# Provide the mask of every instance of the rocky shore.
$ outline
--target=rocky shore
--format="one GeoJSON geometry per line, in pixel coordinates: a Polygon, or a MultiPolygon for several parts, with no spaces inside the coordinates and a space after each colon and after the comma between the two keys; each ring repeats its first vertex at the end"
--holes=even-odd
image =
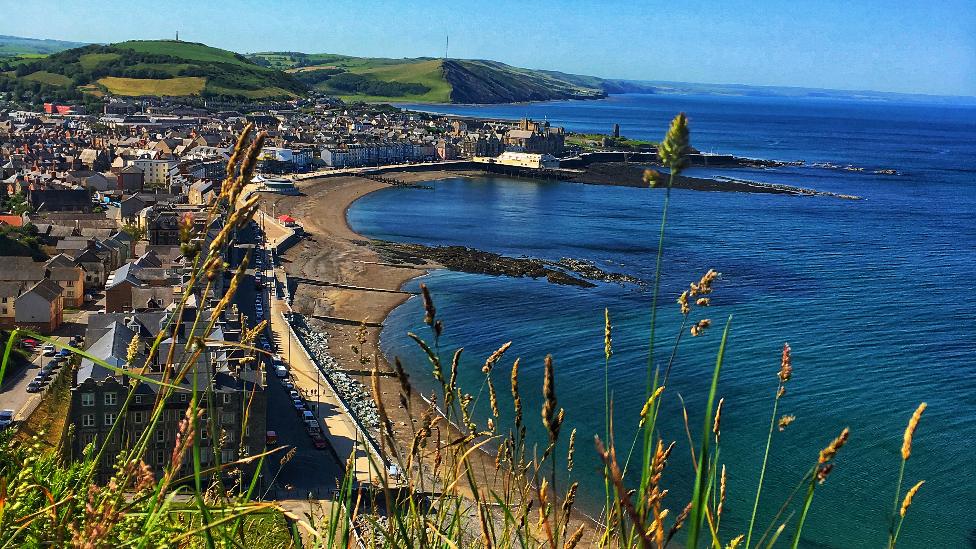
{"type": "Polygon", "coordinates": [[[428,265],[432,263],[454,271],[497,276],[544,278],[551,283],[583,287],[595,287],[594,281],[641,284],[640,280],[629,275],[604,271],[591,262],[569,258],[552,261],[526,257],[515,258],[462,246],[444,246],[436,247],[419,244],[374,240],[360,242],[369,246],[386,261],[393,264],[428,265]]]}
{"type": "MultiPolygon", "coordinates": [[[[780,184],[754,182],[725,177],[715,178],[700,178],[684,176],[678,176],[673,184],[673,188],[715,192],[739,192],[765,194],[782,194],[798,196],[824,196],[852,200],[861,199],[856,196],[828,192],[780,184]]],[[[647,185],[642,178],[646,167],[642,164],[613,162],[611,163],[594,163],[577,175],[567,180],[575,182],[596,185],[611,185],[633,187],[643,187],[647,185]]]]}
{"type": "Polygon", "coordinates": [[[336,387],[341,397],[364,426],[375,434],[379,432],[380,422],[377,407],[369,389],[360,381],[343,372],[338,362],[330,353],[328,333],[323,327],[314,327],[309,324],[302,315],[295,313],[293,317],[293,326],[297,335],[316,361],[336,387]]]}

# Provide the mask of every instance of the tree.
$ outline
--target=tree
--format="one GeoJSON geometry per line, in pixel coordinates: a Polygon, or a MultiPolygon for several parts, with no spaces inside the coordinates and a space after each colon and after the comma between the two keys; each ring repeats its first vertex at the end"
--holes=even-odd
{"type": "Polygon", "coordinates": [[[135,224],[126,223],[122,226],[121,231],[129,235],[131,239],[135,242],[137,242],[146,238],[146,233],[145,229],[135,224]]]}

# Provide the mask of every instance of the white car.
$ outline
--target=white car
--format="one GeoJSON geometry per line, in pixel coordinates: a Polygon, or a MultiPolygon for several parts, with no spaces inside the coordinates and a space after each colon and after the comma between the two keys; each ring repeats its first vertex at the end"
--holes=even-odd
{"type": "Polygon", "coordinates": [[[47,344],[42,347],[42,352],[43,356],[54,356],[57,352],[55,346],[51,344],[47,344]]]}
{"type": "Polygon", "coordinates": [[[13,419],[15,411],[11,409],[0,410],[0,430],[6,429],[13,424],[13,419]]]}

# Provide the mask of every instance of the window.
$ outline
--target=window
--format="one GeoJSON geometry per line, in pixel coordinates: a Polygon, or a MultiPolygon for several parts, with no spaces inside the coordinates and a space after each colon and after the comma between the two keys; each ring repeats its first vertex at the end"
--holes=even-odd
{"type": "Polygon", "coordinates": [[[205,440],[208,439],[208,431],[205,427],[204,429],[201,429],[201,439],[205,440]]]}
{"type": "Polygon", "coordinates": [[[95,427],[95,414],[86,414],[82,416],[82,427],[95,427]]]}
{"type": "Polygon", "coordinates": [[[164,443],[165,441],[165,431],[162,429],[160,429],[156,431],[156,442],[159,443],[164,443]]]}
{"type": "Polygon", "coordinates": [[[84,433],[82,437],[82,441],[85,446],[95,443],[96,437],[96,433],[84,433]]]}
{"type": "Polygon", "coordinates": [[[156,452],[156,464],[161,468],[166,465],[165,464],[165,452],[162,450],[160,450],[156,452]]]}
{"type": "Polygon", "coordinates": [[[85,407],[89,407],[94,406],[95,396],[94,398],[94,393],[81,393],[81,405],[85,407]]]}
{"type": "Polygon", "coordinates": [[[221,451],[221,461],[224,463],[231,463],[234,459],[234,453],[235,453],[233,449],[226,449],[221,451]]]}
{"type": "Polygon", "coordinates": [[[225,393],[222,395],[223,399],[223,404],[227,404],[231,403],[232,395],[229,393],[225,393]]]}
{"type": "Polygon", "coordinates": [[[110,426],[114,424],[116,419],[116,414],[114,413],[105,413],[104,416],[104,425],[106,426],[110,426]]]}
{"type": "Polygon", "coordinates": [[[134,403],[137,404],[142,404],[143,402],[143,396],[141,395],[135,395],[134,399],[134,403]]]}
{"type": "Polygon", "coordinates": [[[117,394],[114,392],[108,392],[104,394],[104,405],[117,405],[117,394]]]}
{"type": "Polygon", "coordinates": [[[181,393],[179,396],[179,402],[183,403],[187,402],[187,396],[185,393],[181,393]]]}
{"type": "Polygon", "coordinates": [[[66,292],[66,297],[71,298],[75,297],[74,296],[74,290],[72,289],[67,289],[66,292]]]}
{"type": "Polygon", "coordinates": [[[141,411],[137,411],[133,412],[133,422],[136,424],[141,424],[143,421],[143,412],[141,411]]]}

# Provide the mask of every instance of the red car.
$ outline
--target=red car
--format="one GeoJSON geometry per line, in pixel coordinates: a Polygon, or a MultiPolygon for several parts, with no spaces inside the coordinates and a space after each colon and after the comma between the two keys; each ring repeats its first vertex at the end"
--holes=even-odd
{"type": "Polygon", "coordinates": [[[317,434],[312,436],[312,442],[315,448],[321,450],[326,449],[328,444],[326,440],[320,435],[317,434]]]}

